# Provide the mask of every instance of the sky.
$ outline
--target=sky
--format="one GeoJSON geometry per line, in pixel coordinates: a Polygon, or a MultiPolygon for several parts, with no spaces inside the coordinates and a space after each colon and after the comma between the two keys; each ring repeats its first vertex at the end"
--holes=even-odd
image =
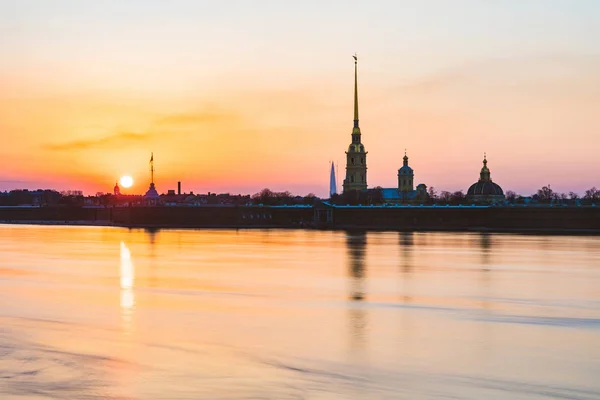
{"type": "Polygon", "coordinates": [[[121,175],[131,174],[136,182],[128,193],[144,193],[149,184],[149,154],[154,151],[156,188],[163,193],[181,181],[183,191],[253,193],[265,188],[303,194],[328,195],[330,161],[338,163],[338,183],[341,188],[353,117],[353,53],[358,53],[360,124],[367,153],[369,186],[395,187],[405,148],[416,180],[440,190],[465,190],[478,179],[485,151],[493,180],[507,190],[529,195],[545,184],[560,192],[580,192],[600,184],[600,23],[600,2],[593,0],[432,0],[306,1],[232,0],[225,2],[194,0],[0,0],[0,190],[48,188],[82,190],[86,193],[109,192],[121,175]]]}

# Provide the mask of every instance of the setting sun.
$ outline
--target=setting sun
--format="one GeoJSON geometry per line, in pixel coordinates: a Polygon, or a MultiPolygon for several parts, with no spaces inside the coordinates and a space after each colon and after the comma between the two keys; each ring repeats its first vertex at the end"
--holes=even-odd
{"type": "Polygon", "coordinates": [[[132,177],[127,175],[120,177],[120,185],[125,188],[128,188],[132,186],[134,182],[132,177]]]}

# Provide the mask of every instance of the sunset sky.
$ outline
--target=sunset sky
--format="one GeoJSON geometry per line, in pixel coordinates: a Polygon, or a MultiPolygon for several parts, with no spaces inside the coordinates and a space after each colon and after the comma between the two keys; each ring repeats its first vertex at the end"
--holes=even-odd
{"type": "Polygon", "coordinates": [[[406,147],[417,182],[443,190],[465,190],[478,179],[483,153],[487,152],[492,179],[506,189],[529,195],[546,183],[556,190],[582,192],[600,182],[600,1],[560,1],[544,0],[316,1],[79,0],[0,0],[0,190],[48,188],[84,190],[88,194],[108,192],[121,175],[131,174],[137,182],[128,192],[144,193],[149,183],[148,160],[154,151],[157,189],[164,193],[181,179],[184,191],[254,193],[265,187],[301,194],[327,195],[330,159],[338,162],[341,176],[352,127],[353,53],[359,53],[360,124],[368,157],[368,186],[396,187],[396,174],[406,147]]]}

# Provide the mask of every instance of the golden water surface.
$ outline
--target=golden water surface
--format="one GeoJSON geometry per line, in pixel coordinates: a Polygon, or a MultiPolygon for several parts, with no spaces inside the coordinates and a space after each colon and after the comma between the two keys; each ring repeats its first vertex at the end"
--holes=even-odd
{"type": "Polygon", "coordinates": [[[344,232],[291,230],[127,230],[122,228],[0,225],[0,400],[83,399],[537,399],[600,399],[600,237],[537,236],[449,233],[344,232]]]}

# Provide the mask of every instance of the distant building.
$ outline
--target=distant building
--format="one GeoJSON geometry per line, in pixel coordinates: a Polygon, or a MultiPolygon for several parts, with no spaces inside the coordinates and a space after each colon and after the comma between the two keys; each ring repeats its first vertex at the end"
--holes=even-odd
{"type": "Polygon", "coordinates": [[[336,194],[337,194],[337,183],[335,173],[334,163],[332,161],[331,165],[330,178],[330,197],[336,194]]]}
{"type": "Polygon", "coordinates": [[[144,196],[144,200],[147,205],[158,205],[160,197],[155,187],[154,180],[154,169],[153,152],[150,160],[151,182],[148,190],[144,196]]]}
{"type": "Polygon", "coordinates": [[[491,176],[490,171],[487,166],[487,159],[485,153],[484,155],[483,166],[480,172],[480,177],[479,181],[470,186],[467,193],[467,201],[469,202],[481,204],[490,204],[503,202],[505,198],[502,188],[491,180],[491,176]]]}
{"type": "Polygon", "coordinates": [[[414,171],[408,164],[408,158],[405,151],[403,159],[403,166],[398,171],[397,177],[398,179],[398,188],[382,188],[382,194],[383,202],[389,204],[409,204],[422,203],[428,200],[427,186],[424,184],[418,184],[415,191],[414,186],[414,171]]]}
{"type": "Polygon", "coordinates": [[[113,192],[115,196],[119,196],[121,195],[120,188],[118,184],[118,182],[116,182],[114,187],[113,192]]]}
{"type": "Polygon", "coordinates": [[[354,190],[362,191],[367,189],[367,163],[366,159],[367,153],[364,146],[361,142],[361,132],[359,126],[358,101],[357,80],[357,57],[354,55],[355,63],[354,100],[354,117],[352,135],[352,141],[346,153],[346,176],[343,182],[343,193],[354,190]]]}

